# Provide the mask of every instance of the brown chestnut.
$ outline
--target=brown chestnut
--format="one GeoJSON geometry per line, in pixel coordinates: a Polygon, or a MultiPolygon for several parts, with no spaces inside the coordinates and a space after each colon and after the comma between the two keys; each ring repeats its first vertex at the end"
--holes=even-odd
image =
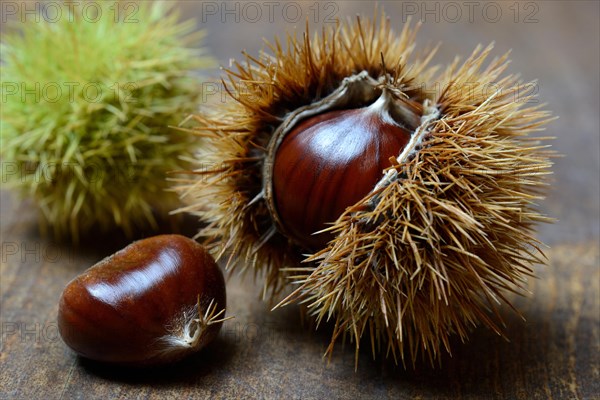
{"type": "Polygon", "coordinates": [[[337,110],[315,115],[301,121],[282,139],[275,154],[272,177],[274,204],[282,230],[306,248],[313,249],[322,248],[330,237],[326,234],[314,234],[328,227],[326,223],[334,222],[348,207],[356,203],[371,191],[382,177],[383,171],[391,165],[390,158],[398,156],[410,140],[411,132],[394,113],[394,101],[390,93],[384,91],[377,101],[363,108],[337,110]]]}
{"type": "Polygon", "coordinates": [[[58,324],[60,333],[65,343],[81,356],[99,361],[131,365],[153,365],[176,361],[202,348],[216,337],[224,320],[226,297],[224,280],[221,270],[207,251],[194,240],[178,235],[160,235],[135,242],[113,255],[106,258],[90,268],[70,282],[64,290],[59,303],[58,324]]]}

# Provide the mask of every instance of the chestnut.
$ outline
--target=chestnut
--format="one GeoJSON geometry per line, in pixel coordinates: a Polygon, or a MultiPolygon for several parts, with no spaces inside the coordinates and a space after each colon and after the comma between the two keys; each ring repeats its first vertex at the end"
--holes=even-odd
{"type": "Polygon", "coordinates": [[[224,280],[221,270],[209,253],[194,240],[178,235],[161,235],[137,241],[93,266],[71,281],[64,290],[59,303],[58,320],[59,331],[65,343],[78,354],[89,359],[120,364],[144,366],[173,362],[201,349],[216,337],[224,320],[226,297],[224,280]]]}
{"type": "Polygon", "coordinates": [[[270,142],[263,170],[263,192],[269,212],[279,231],[302,247],[313,250],[321,250],[333,236],[330,232],[323,232],[338,219],[346,209],[356,204],[375,189],[384,176],[384,171],[392,165],[392,160],[402,156],[419,125],[423,110],[418,104],[400,97],[391,90],[381,87],[382,83],[363,73],[345,80],[340,90],[310,107],[302,108],[288,116],[274,134],[270,142]]]}
{"type": "Polygon", "coordinates": [[[371,104],[364,107],[336,110],[309,116],[286,131],[279,132],[280,139],[275,139],[276,144],[271,153],[272,161],[266,174],[271,176],[271,187],[267,188],[271,202],[271,211],[281,230],[305,248],[319,250],[332,238],[330,234],[321,231],[336,220],[347,208],[358,202],[372,190],[382,178],[382,171],[391,166],[390,158],[399,156],[410,140],[413,130],[411,118],[415,118],[394,96],[390,91],[382,90],[378,99],[371,104]]]}

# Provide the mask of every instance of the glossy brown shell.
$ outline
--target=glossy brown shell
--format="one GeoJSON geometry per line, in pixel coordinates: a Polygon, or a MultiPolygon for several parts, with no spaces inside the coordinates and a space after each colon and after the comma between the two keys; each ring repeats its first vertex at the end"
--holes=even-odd
{"type": "Polygon", "coordinates": [[[212,299],[217,303],[217,311],[226,307],[225,285],[223,275],[215,261],[201,245],[191,239],[178,235],[162,235],[135,242],[90,268],[67,285],[60,300],[58,318],[60,334],[67,345],[82,356],[94,360],[124,364],[146,365],[175,360],[211,341],[218,333],[221,323],[210,325],[203,335],[201,346],[191,349],[169,349],[163,338],[176,332],[185,313],[197,312],[198,298],[203,311],[212,299]]]}
{"type": "Polygon", "coordinates": [[[410,139],[410,132],[392,123],[387,122],[368,112],[360,109],[330,111],[302,121],[286,136],[276,152],[273,176],[273,193],[278,215],[286,231],[307,248],[321,249],[332,236],[324,233],[313,234],[328,227],[349,207],[355,204],[373,189],[382,176],[382,172],[391,165],[389,158],[399,155],[410,139]]]}

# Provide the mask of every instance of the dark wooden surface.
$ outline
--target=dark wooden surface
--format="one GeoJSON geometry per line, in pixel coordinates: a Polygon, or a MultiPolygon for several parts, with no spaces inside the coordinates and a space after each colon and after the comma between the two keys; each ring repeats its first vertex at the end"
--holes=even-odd
{"type": "MultiPolygon", "coordinates": [[[[476,44],[495,40],[498,54],[513,48],[511,71],[520,72],[525,80],[539,79],[539,96],[561,118],[548,128],[548,134],[557,136],[554,147],[566,157],[556,160],[553,189],[541,206],[548,214],[559,219],[556,224],[540,226],[539,237],[550,245],[548,266],[536,266],[539,279],[530,280],[531,296],[513,299],[527,320],[523,321],[506,307],[501,308],[510,342],[483,328],[474,330],[467,344],[454,340],[452,356],[443,355],[441,368],[419,363],[415,370],[406,370],[382,359],[374,360],[366,353],[360,355],[358,369],[355,373],[353,346],[337,347],[330,364],[321,358],[329,339],[329,327],[313,332],[305,328],[294,306],[273,313],[259,298],[258,287],[251,279],[234,276],[228,280],[229,314],[237,317],[225,324],[218,340],[195,357],[167,369],[138,371],[103,367],[77,358],[61,341],[56,326],[57,301],[65,284],[80,272],[128,242],[118,236],[89,238],[77,248],[38,235],[33,205],[2,189],[0,206],[2,255],[0,266],[0,399],[118,398],[270,398],[309,399],[337,398],[462,399],[600,399],[600,311],[599,240],[600,234],[599,151],[599,7],[596,1],[569,2],[563,1],[519,3],[520,13],[515,23],[514,2],[496,2],[503,16],[494,24],[490,8],[486,19],[481,12],[486,3],[479,3],[469,24],[468,8],[462,8],[463,15],[456,23],[450,9],[443,10],[443,3],[408,2],[421,11],[438,7],[438,14],[429,14],[419,37],[419,43],[444,41],[437,62],[448,63],[455,54],[468,55],[476,44]],[[537,9],[530,22],[525,17],[537,9]]],[[[265,16],[254,24],[242,15],[239,22],[208,16],[200,25],[209,29],[208,44],[223,65],[245,48],[253,54],[260,46],[260,39],[294,26],[275,10],[273,23],[265,16]]],[[[336,9],[338,18],[364,11],[371,15],[372,6],[361,2],[339,2],[336,9]]],[[[410,9],[398,2],[385,3],[384,7],[399,27],[410,9]]],[[[188,16],[202,17],[202,5],[195,2],[180,2],[188,16]]],[[[302,10],[307,14],[313,2],[301,2],[302,10]]]]}

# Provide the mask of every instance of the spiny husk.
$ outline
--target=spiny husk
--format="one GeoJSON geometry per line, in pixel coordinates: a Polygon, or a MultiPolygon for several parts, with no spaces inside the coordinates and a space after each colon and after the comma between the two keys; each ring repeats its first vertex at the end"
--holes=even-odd
{"type": "Polygon", "coordinates": [[[155,225],[155,215],[164,216],[180,203],[176,194],[167,191],[166,173],[189,167],[180,157],[191,157],[196,141],[188,135],[170,128],[196,109],[201,92],[199,80],[191,75],[190,70],[211,67],[214,62],[203,50],[195,48],[203,39],[204,31],[195,32],[194,20],[181,22],[171,3],[160,1],[137,3],[134,14],[117,2],[95,2],[99,15],[81,15],[81,4],[67,9],[57,21],[14,21],[2,39],[2,88],[20,87],[16,94],[5,93],[6,101],[2,103],[1,133],[4,182],[20,190],[24,197],[33,199],[41,212],[43,227],[48,228],[58,237],[68,236],[75,240],[84,233],[121,229],[130,235],[134,229],[155,225]]]}
{"type": "MultiPolygon", "coordinates": [[[[233,257],[229,261],[243,268],[250,266],[254,271],[266,273],[266,288],[276,294],[280,292],[285,282],[281,267],[297,265],[303,258],[301,250],[276,231],[265,203],[260,197],[262,189],[262,165],[272,133],[289,112],[327,96],[336,89],[345,78],[361,71],[368,71],[371,76],[378,77],[385,73],[397,75],[402,87],[416,86],[416,76],[427,80],[434,72],[425,67],[433,51],[426,51],[412,62],[410,67],[402,62],[413,54],[416,31],[407,26],[397,38],[388,21],[383,19],[379,28],[376,17],[373,21],[357,21],[356,25],[342,24],[310,39],[305,32],[301,40],[296,33],[287,35],[285,43],[276,38],[273,43],[265,42],[269,51],[262,51],[258,59],[244,52],[245,63],[232,62],[232,68],[227,70],[223,84],[229,95],[225,102],[194,116],[196,127],[188,132],[202,138],[202,147],[197,154],[197,169],[189,172],[197,176],[193,180],[180,179],[179,191],[182,198],[189,206],[179,209],[199,216],[201,220],[210,224],[198,234],[212,242],[213,250],[220,257],[229,252],[233,257]],[[395,64],[393,68],[384,68],[381,57],[395,64]]],[[[408,90],[413,97],[422,96],[421,89],[408,90]]]]}
{"type": "MultiPolygon", "coordinates": [[[[524,287],[525,278],[534,274],[530,264],[543,262],[536,239],[532,235],[534,223],[548,220],[535,210],[535,202],[541,198],[537,193],[550,166],[549,153],[538,139],[526,138],[528,134],[538,129],[547,117],[547,113],[524,107],[514,101],[515,90],[525,90],[510,77],[503,80],[504,91],[471,99],[446,91],[434,101],[442,107],[443,117],[434,124],[410,159],[393,165],[399,177],[378,192],[369,194],[366,198],[339,218],[331,229],[337,237],[324,249],[306,260],[319,266],[304,268],[296,280],[300,286],[284,303],[301,300],[319,321],[335,317],[334,338],[349,332],[353,339],[362,337],[365,331],[370,333],[374,353],[384,342],[389,355],[403,357],[407,349],[413,362],[420,350],[426,350],[433,361],[442,346],[450,351],[448,337],[455,332],[464,340],[469,329],[479,320],[501,334],[501,329],[486,311],[506,300],[503,293],[524,287]]],[[[461,81],[478,83],[474,93],[485,93],[483,85],[499,74],[504,67],[503,61],[498,61],[478,76],[474,76],[487,52],[476,52],[458,72],[451,69],[442,79],[444,88],[461,81]]]]}
{"type": "Polygon", "coordinates": [[[223,254],[228,251],[255,270],[267,272],[266,285],[277,298],[283,278],[292,278],[298,287],[279,304],[303,303],[318,322],[332,319],[336,322],[329,353],[337,339],[348,334],[356,344],[357,356],[361,337],[369,335],[373,353],[382,352],[404,362],[406,353],[414,363],[420,353],[434,361],[443,347],[450,352],[448,337],[454,333],[465,339],[470,328],[480,322],[501,333],[497,304],[506,302],[505,291],[520,291],[527,277],[533,274],[531,264],[544,261],[533,233],[534,223],[549,220],[535,210],[550,167],[550,152],[539,138],[528,137],[550,120],[549,113],[527,103],[533,100],[532,85],[520,83],[515,76],[500,77],[507,65],[506,55],[482,67],[492,47],[479,48],[461,65],[457,60],[439,75],[426,65],[433,51],[408,62],[413,47],[415,31],[406,26],[396,39],[387,20],[368,22],[356,20],[314,38],[289,36],[285,49],[278,41],[268,46],[274,55],[263,53],[256,59],[246,55],[246,64],[234,64],[237,70],[227,70],[228,88],[234,100],[220,107],[218,116],[197,116],[196,134],[206,137],[207,151],[198,156],[206,165],[196,171],[199,178],[180,187],[191,205],[185,209],[210,222],[200,235],[215,239],[215,250],[223,254]],[[329,228],[336,235],[326,248],[304,259],[304,266],[297,266],[304,253],[276,231],[261,196],[261,164],[270,136],[289,112],[329,95],[345,78],[365,70],[376,79],[388,73],[391,84],[411,100],[438,107],[439,117],[427,121],[415,146],[404,159],[393,159],[388,180],[346,212],[329,228]],[[428,91],[433,82],[440,84],[438,91],[428,91]],[[239,85],[249,82],[255,83],[241,91],[239,85]]]}

